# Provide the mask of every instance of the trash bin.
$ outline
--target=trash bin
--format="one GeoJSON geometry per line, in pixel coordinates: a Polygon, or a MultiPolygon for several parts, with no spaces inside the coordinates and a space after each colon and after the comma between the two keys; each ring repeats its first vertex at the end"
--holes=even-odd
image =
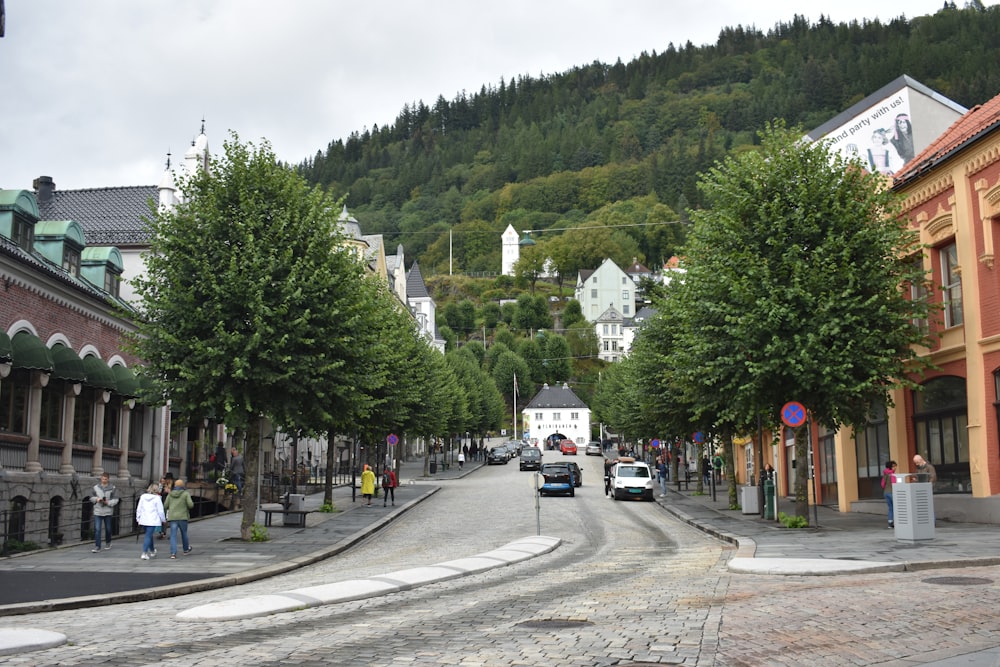
{"type": "Polygon", "coordinates": [[[755,486],[743,486],[741,489],[741,500],[742,514],[759,514],[760,511],[758,493],[758,488],[755,486]]]}
{"type": "Polygon", "coordinates": [[[437,471],[437,464],[435,460],[431,460],[429,463],[429,473],[434,475],[437,471]]]}
{"type": "Polygon", "coordinates": [[[893,485],[894,535],[897,540],[914,541],[935,538],[935,515],[933,505],[933,486],[929,481],[929,474],[904,473],[895,475],[893,485]]]}
{"type": "Polygon", "coordinates": [[[764,519],[775,520],[775,490],[774,481],[766,478],[763,484],[765,509],[764,512],[764,519]]]}
{"type": "MultiPolygon", "coordinates": [[[[288,504],[286,510],[304,511],[305,507],[305,494],[288,494],[288,504]]],[[[283,518],[283,525],[288,526],[305,526],[305,514],[295,514],[293,515],[285,514],[283,518]]]]}

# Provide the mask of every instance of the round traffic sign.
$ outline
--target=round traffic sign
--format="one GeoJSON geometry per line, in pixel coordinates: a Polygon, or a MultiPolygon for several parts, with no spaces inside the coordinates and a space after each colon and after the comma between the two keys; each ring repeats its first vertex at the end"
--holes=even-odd
{"type": "Polygon", "coordinates": [[[659,448],[660,444],[660,440],[653,438],[650,444],[652,448],[659,448]]]}
{"type": "Polygon", "coordinates": [[[782,421],[787,427],[796,428],[805,423],[806,419],[806,411],[804,407],[800,402],[792,401],[785,404],[782,408],[781,413],[782,421]]]}
{"type": "Polygon", "coordinates": [[[396,434],[389,434],[386,439],[388,444],[394,446],[399,443],[398,442],[398,438],[396,434]]]}
{"type": "Polygon", "coordinates": [[[697,431],[692,434],[692,439],[695,443],[699,443],[699,444],[704,442],[704,436],[701,431],[697,431]]]}

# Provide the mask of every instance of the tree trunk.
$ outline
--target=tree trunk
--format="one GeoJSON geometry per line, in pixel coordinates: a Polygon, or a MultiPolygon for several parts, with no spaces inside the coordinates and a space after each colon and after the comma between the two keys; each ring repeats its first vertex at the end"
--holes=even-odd
{"type": "Polygon", "coordinates": [[[251,541],[252,527],[255,522],[258,503],[258,489],[260,450],[260,444],[261,436],[259,426],[259,420],[253,419],[245,444],[244,457],[244,480],[242,502],[243,515],[241,523],[240,536],[243,541],[251,541]]]}

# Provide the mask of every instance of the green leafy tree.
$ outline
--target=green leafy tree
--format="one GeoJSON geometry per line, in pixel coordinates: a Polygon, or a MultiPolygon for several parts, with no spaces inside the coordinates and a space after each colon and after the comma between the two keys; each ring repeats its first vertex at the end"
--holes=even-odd
{"type": "Polygon", "coordinates": [[[571,299],[566,305],[561,314],[561,321],[564,329],[568,329],[577,323],[585,321],[580,304],[576,299],[571,299]]]}
{"type": "MultiPolygon", "coordinates": [[[[346,361],[361,361],[352,338],[355,327],[365,324],[356,300],[363,293],[363,269],[352,253],[337,248],[336,218],[339,205],[278,162],[266,141],[260,148],[242,144],[234,134],[210,168],[181,183],[188,199],[174,209],[157,211],[150,221],[151,247],[146,257],[147,273],[136,281],[141,316],[134,349],[147,362],[151,377],[175,409],[187,415],[212,416],[236,431],[251,429],[263,415],[288,432],[323,432],[334,418],[330,411],[346,397],[335,393],[338,385],[352,386],[354,371],[346,361]]],[[[249,540],[256,506],[255,488],[249,484],[240,536],[249,540]]],[[[259,437],[249,437],[244,455],[247,476],[257,476],[259,437]]]]}
{"type": "Polygon", "coordinates": [[[561,382],[568,382],[572,376],[572,355],[568,341],[565,337],[557,334],[550,333],[545,336],[544,360],[545,376],[546,380],[550,385],[561,382]]]}
{"type": "MultiPolygon", "coordinates": [[[[761,133],[761,149],[728,158],[704,176],[699,186],[712,207],[694,214],[694,228],[685,251],[687,274],[670,302],[677,331],[675,348],[668,360],[684,373],[681,381],[700,414],[724,429],[736,430],[754,423],[759,414],[777,424],[781,405],[793,399],[804,404],[813,421],[831,428],[864,424],[871,405],[891,402],[890,390],[911,384],[908,373],[921,366],[915,347],[929,342],[913,322],[928,316],[927,303],[910,300],[902,286],[927,283],[921,267],[908,256],[919,251],[915,236],[899,213],[897,196],[885,187],[880,177],[829,153],[824,145],[802,142],[802,130],[787,130],[779,122],[761,133]]],[[[797,470],[808,471],[806,426],[795,429],[797,470]]],[[[806,474],[799,474],[795,482],[796,514],[807,518],[806,474]]]]}
{"type": "Polygon", "coordinates": [[[523,292],[517,299],[517,312],[512,326],[516,329],[534,331],[551,328],[553,320],[548,308],[548,303],[542,295],[534,296],[523,292]]]}

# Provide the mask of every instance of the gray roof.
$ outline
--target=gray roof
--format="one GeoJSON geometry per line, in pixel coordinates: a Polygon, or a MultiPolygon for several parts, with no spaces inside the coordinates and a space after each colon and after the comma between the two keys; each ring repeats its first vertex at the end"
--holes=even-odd
{"type": "Polygon", "coordinates": [[[406,294],[408,299],[419,298],[428,298],[430,297],[417,262],[415,260],[407,275],[406,286],[406,294]]]}
{"type": "Polygon", "coordinates": [[[88,245],[106,245],[120,247],[148,245],[150,233],[144,219],[151,218],[159,197],[157,186],[123,186],[78,190],[54,191],[50,200],[38,202],[40,220],[73,220],[82,227],[88,245]]]}
{"type": "Polygon", "coordinates": [[[531,399],[524,409],[541,408],[577,408],[590,409],[566,384],[559,386],[549,387],[546,383],[541,390],[531,399]]]}

